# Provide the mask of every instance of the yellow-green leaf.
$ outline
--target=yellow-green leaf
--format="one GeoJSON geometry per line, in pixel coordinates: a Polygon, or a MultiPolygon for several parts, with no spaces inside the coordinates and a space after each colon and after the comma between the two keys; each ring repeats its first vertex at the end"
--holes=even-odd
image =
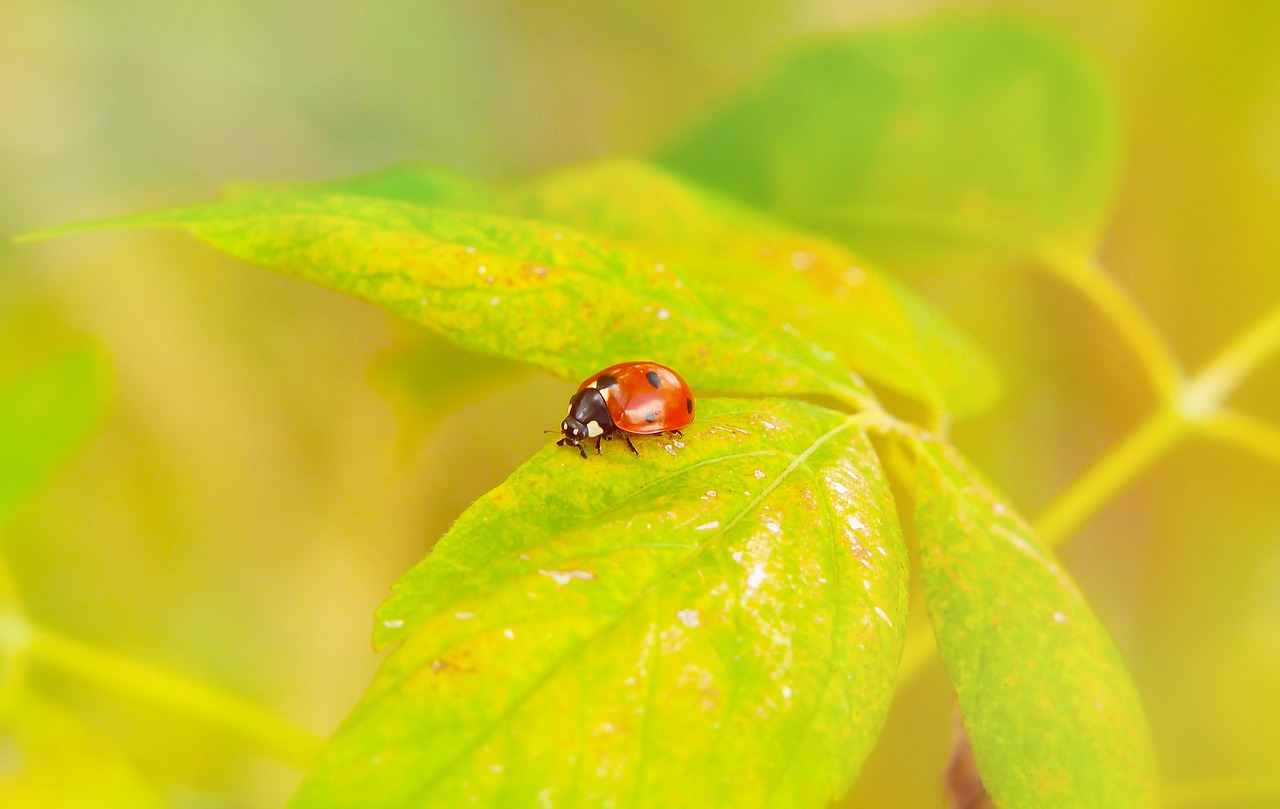
{"type": "Polygon", "coordinates": [[[844,247],[818,236],[791,229],[722,195],[693,185],[653,165],[628,161],[609,161],[563,170],[510,190],[504,204],[512,212],[563,223],[681,266],[684,272],[773,314],[779,322],[822,344],[862,375],[956,414],[971,413],[989,404],[999,392],[996,373],[977,348],[944,317],[844,247]]]}
{"type": "Polygon", "coordinates": [[[647,359],[677,367],[696,390],[762,394],[826,393],[864,404],[873,400],[863,383],[828,352],[796,334],[777,329],[769,316],[684,276],[679,269],[632,252],[610,248],[569,228],[485,213],[434,208],[375,196],[331,193],[323,189],[244,195],[198,207],[123,217],[57,229],[30,238],[103,228],[180,228],[234,256],[359,297],[419,324],[430,326],[464,347],[521,360],[575,381],[622,359],[647,359]]]}
{"type": "Polygon", "coordinates": [[[1093,249],[1111,205],[1119,141],[1114,103],[1100,71],[1074,44],[1042,28],[996,16],[949,17],[876,28],[820,41],[795,54],[665,154],[663,161],[681,173],[727,191],[758,207],[844,238],[878,260],[951,259],[967,254],[1023,254],[1055,247],[1076,252],[1093,249]]]}
{"type": "Polygon", "coordinates": [[[101,422],[110,398],[110,371],[108,361],[97,348],[78,347],[0,382],[0,521],[38,485],[84,443],[101,422]]]}
{"type": "Polygon", "coordinates": [[[398,642],[360,704],[330,742],[294,799],[294,809],[447,806],[820,806],[849,787],[881,727],[900,654],[906,599],[905,552],[884,473],[856,418],[794,401],[710,399],[684,437],[637,438],[638,459],[616,440],[584,461],[572,450],[549,446],[469,509],[420,565],[404,577],[378,615],[378,643],[398,642]]]}
{"type": "Polygon", "coordinates": [[[261,187],[258,192],[331,192],[407,201],[427,206],[529,217],[578,230],[608,244],[640,253],[769,314],[774,325],[817,341],[855,371],[912,398],[960,416],[977,411],[994,401],[1000,385],[994,368],[970,340],[927,303],[843,247],[821,237],[791,229],[716,192],[696,186],[650,163],[613,159],[560,170],[517,185],[486,190],[447,171],[415,162],[362,177],[289,187],[261,187]]]}
{"type": "Polygon", "coordinates": [[[1030,529],[949,445],[925,437],[917,441],[918,472],[915,517],[920,549],[921,578],[940,654],[955,690],[984,784],[998,806],[1055,809],[1150,807],[1156,782],[1152,750],[1138,697],[1116,647],[1066,572],[1034,537],[1030,529]]]}

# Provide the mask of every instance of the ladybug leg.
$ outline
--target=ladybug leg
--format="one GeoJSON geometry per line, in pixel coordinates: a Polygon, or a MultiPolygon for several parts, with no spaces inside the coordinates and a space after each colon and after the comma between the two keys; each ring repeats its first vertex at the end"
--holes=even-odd
{"type": "Polygon", "coordinates": [[[578,450],[583,460],[588,458],[587,454],[585,450],[580,443],[574,445],[578,450]]]}
{"type": "Polygon", "coordinates": [[[641,455],[640,454],[634,445],[629,437],[626,433],[623,433],[623,436],[632,452],[637,456],[641,455]]]}
{"type": "Polygon", "coordinates": [[[679,430],[672,430],[671,433],[673,435],[677,438],[683,438],[683,433],[679,430]]]}
{"type": "Polygon", "coordinates": [[[597,455],[601,455],[601,438],[597,436],[596,445],[596,449],[597,455]]]}

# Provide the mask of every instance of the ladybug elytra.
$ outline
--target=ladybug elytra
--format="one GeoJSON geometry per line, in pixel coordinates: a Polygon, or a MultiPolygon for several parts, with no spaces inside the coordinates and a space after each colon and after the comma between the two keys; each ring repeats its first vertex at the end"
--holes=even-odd
{"type": "Polygon", "coordinates": [[[673,370],[658,363],[641,361],[619,363],[594,374],[581,384],[569,403],[569,411],[561,426],[562,437],[556,445],[575,447],[586,458],[583,442],[595,438],[598,455],[601,440],[611,440],[616,433],[621,434],[634,454],[639,454],[631,440],[630,435],[678,434],[694,419],[694,400],[687,383],[673,370]]]}

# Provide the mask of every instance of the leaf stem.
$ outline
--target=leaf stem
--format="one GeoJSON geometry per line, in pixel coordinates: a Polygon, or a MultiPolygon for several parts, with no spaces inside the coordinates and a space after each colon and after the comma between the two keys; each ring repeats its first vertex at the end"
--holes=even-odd
{"type": "Polygon", "coordinates": [[[1215,412],[1230,394],[1261,364],[1280,348],[1280,304],[1271,310],[1251,328],[1221,351],[1197,377],[1194,383],[1184,394],[1185,404],[1194,412],[1215,412]]]}
{"type": "Polygon", "coordinates": [[[1051,546],[1059,545],[1139,474],[1175,444],[1188,431],[1188,424],[1176,409],[1165,407],[1152,415],[1103,457],[1092,465],[1051,504],[1034,523],[1036,533],[1042,541],[1051,546]]]}
{"type": "Polygon", "coordinates": [[[32,663],[62,671],[116,693],[189,716],[244,740],[264,754],[303,767],[310,763],[321,742],[317,737],[262,707],[208,685],[153,666],[126,658],[28,623],[16,631],[11,624],[19,619],[9,615],[10,630],[0,635],[0,642],[25,646],[32,663]]]}
{"type": "MultiPolygon", "coordinates": [[[[1254,369],[1280,348],[1280,306],[1276,306],[1251,328],[1230,344],[1191,381],[1182,385],[1171,403],[1163,406],[1106,455],[1092,466],[1053,503],[1036,522],[1037,533],[1048,544],[1056,546],[1193,428],[1216,421],[1224,402],[1254,369]]],[[[1207,434],[1216,434],[1211,426],[1207,434]]]]}
{"type": "Polygon", "coordinates": [[[1226,410],[1198,423],[1196,427],[1198,432],[1204,435],[1252,452],[1262,458],[1280,466],[1280,428],[1244,414],[1233,411],[1226,410]]]}
{"type": "MultiPolygon", "coordinates": [[[[1036,534],[1049,546],[1059,546],[1077,529],[1183,437],[1194,431],[1243,446],[1280,463],[1280,429],[1221,408],[1224,401],[1261,363],[1280,350],[1280,305],[1229,345],[1192,380],[1179,386],[1175,396],[1151,415],[1069,487],[1035,521],[1036,534]]],[[[907,682],[933,658],[933,636],[926,631],[909,629],[899,671],[899,682],[907,682]]]]}
{"type": "Polygon", "coordinates": [[[1163,400],[1173,400],[1181,389],[1185,378],[1185,373],[1178,359],[1145,313],[1111,275],[1102,269],[1094,257],[1068,252],[1047,254],[1042,263],[1045,269],[1084,296],[1106,317],[1137,356],[1142,367],[1163,400]]]}

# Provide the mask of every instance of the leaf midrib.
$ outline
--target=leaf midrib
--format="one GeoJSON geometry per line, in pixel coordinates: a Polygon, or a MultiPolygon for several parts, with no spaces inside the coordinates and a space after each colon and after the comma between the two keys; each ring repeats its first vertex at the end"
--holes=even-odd
{"type": "MultiPolygon", "coordinates": [[[[857,416],[850,416],[839,425],[816,439],[758,496],[740,510],[738,514],[687,558],[681,561],[632,598],[617,614],[608,618],[598,627],[571,645],[528,687],[454,756],[438,768],[411,795],[410,804],[422,797],[443,779],[455,765],[466,758],[548,682],[558,674],[564,661],[618,625],[645,601],[651,592],[666,584],[700,557],[704,551],[724,538],[728,532],[750,513],[802,463],[833,437],[857,423],[857,416]]],[[[412,674],[411,670],[391,684],[396,685],[412,674]]],[[[389,687],[384,694],[391,692],[389,687]]]]}

